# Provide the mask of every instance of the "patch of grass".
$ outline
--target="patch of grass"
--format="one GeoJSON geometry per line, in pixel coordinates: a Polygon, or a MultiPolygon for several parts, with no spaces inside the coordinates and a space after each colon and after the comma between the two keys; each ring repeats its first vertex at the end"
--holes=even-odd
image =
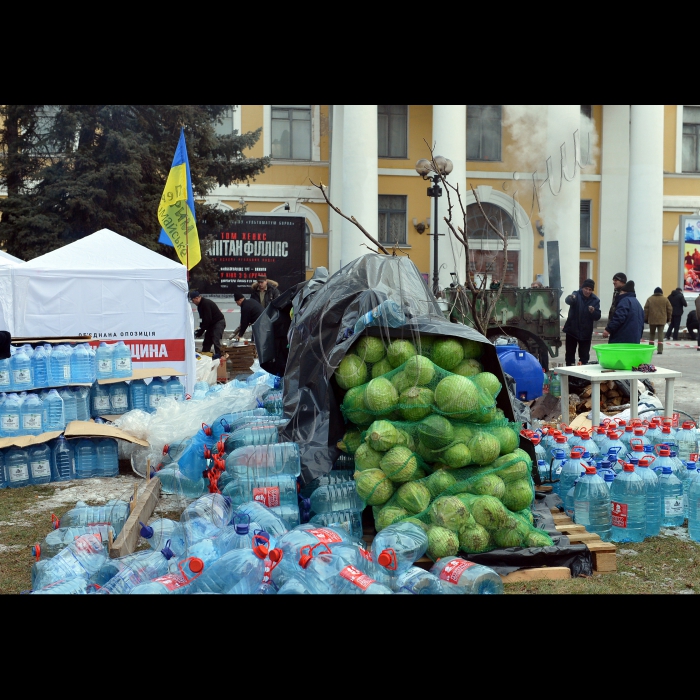
{"type": "Polygon", "coordinates": [[[700,544],[673,536],[659,536],[640,543],[617,544],[617,572],[583,578],[560,581],[538,581],[507,584],[505,588],[507,594],[677,594],[693,592],[700,595],[700,544]]]}

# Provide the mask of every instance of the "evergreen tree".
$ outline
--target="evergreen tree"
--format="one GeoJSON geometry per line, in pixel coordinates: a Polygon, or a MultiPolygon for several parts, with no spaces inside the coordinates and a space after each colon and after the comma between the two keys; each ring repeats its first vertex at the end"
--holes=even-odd
{"type": "MultiPolygon", "coordinates": [[[[142,245],[177,260],[174,249],[157,243],[160,231],[157,210],[179,138],[180,127],[184,125],[195,200],[205,196],[218,186],[250,182],[270,164],[268,158],[248,158],[242,153],[258,141],[261,131],[221,136],[215,132],[229,105],[7,105],[0,107],[0,148],[5,156],[0,163],[0,183],[7,187],[8,197],[0,200],[0,238],[9,253],[27,261],[103,228],[110,229],[142,245]]],[[[196,201],[196,213],[202,249],[206,250],[209,236],[226,227],[245,210],[223,211],[196,201]]],[[[208,256],[202,255],[202,262],[192,270],[192,282],[212,280],[217,275],[208,256]]]]}

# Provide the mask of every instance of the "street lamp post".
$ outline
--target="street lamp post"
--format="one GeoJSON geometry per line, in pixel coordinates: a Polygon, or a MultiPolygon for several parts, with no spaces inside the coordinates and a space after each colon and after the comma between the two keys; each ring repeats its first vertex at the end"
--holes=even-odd
{"type": "Polygon", "coordinates": [[[429,180],[434,184],[426,190],[428,197],[434,198],[435,203],[434,208],[435,213],[433,221],[433,229],[431,234],[433,237],[433,293],[438,298],[442,297],[439,281],[439,269],[438,236],[443,234],[438,234],[438,211],[439,199],[442,195],[442,189],[439,185],[442,176],[447,176],[453,171],[453,165],[452,161],[441,156],[436,156],[432,161],[425,159],[418,160],[415,167],[417,173],[425,180],[429,180]]]}

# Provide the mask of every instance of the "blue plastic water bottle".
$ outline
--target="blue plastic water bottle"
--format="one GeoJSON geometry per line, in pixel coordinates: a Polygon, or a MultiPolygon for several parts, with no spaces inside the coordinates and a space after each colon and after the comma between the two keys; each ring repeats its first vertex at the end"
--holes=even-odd
{"type": "Polygon", "coordinates": [[[169,379],[166,384],[166,396],[173,398],[177,401],[185,401],[185,391],[184,386],[177,377],[174,376],[169,379]]]}
{"type": "Polygon", "coordinates": [[[95,353],[96,367],[96,380],[114,378],[113,346],[106,344],[108,343],[101,342],[95,353]]]}
{"type": "Polygon", "coordinates": [[[59,395],[63,401],[64,407],[64,417],[67,426],[71,422],[77,420],[77,402],[74,394],[68,387],[64,387],[58,390],[59,395]]]}
{"type": "Polygon", "coordinates": [[[10,358],[0,360],[0,392],[6,393],[11,391],[12,385],[10,361],[10,358]]]}
{"type": "Polygon", "coordinates": [[[29,447],[27,451],[30,470],[30,477],[32,485],[50,484],[52,472],[52,455],[51,450],[48,444],[45,443],[40,445],[36,445],[29,447]]]}
{"type": "Polygon", "coordinates": [[[151,549],[156,550],[162,550],[167,544],[178,557],[184,554],[187,548],[182,527],[179,522],[174,521],[170,519],[157,519],[147,525],[141,522],[140,536],[144,538],[151,549]]]}
{"type": "Polygon", "coordinates": [[[96,440],[96,467],[95,476],[104,477],[116,477],[119,473],[119,466],[118,449],[117,440],[110,438],[104,438],[96,440]]]}
{"type": "Polygon", "coordinates": [[[115,415],[120,415],[129,411],[129,390],[126,382],[119,382],[109,385],[110,409],[111,413],[115,415]]]}
{"type": "Polygon", "coordinates": [[[111,408],[109,386],[107,385],[101,385],[97,382],[92,386],[91,393],[91,416],[94,418],[104,415],[110,415],[111,408]]]}
{"type": "Polygon", "coordinates": [[[606,472],[603,478],[608,489],[610,491],[612,487],[612,483],[613,483],[617,475],[613,472],[606,472]]]}
{"type": "Polygon", "coordinates": [[[32,555],[38,561],[52,558],[57,554],[68,546],[78,537],[87,534],[93,534],[99,537],[103,544],[108,544],[110,530],[114,538],[116,538],[113,528],[109,525],[89,525],[91,526],[70,527],[60,528],[49,532],[41,543],[38,543],[32,546],[32,555]]]}
{"type": "Polygon", "coordinates": [[[37,394],[31,393],[27,397],[22,403],[20,408],[21,432],[24,435],[38,435],[44,432],[43,425],[43,402],[37,394]]]}
{"type": "Polygon", "coordinates": [[[97,469],[97,459],[96,444],[90,439],[84,438],[77,441],[74,449],[75,461],[75,478],[82,479],[92,478],[98,476],[97,469]]]}
{"type": "Polygon", "coordinates": [[[49,386],[58,387],[62,387],[71,382],[70,354],[64,344],[54,347],[50,356],[49,365],[50,369],[49,386]]]}
{"type": "Polygon", "coordinates": [[[316,514],[329,513],[334,511],[353,510],[362,510],[364,505],[357,494],[354,481],[353,482],[331,485],[320,486],[312,493],[309,499],[310,512],[316,514]]]}
{"type": "Polygon", "coordinates": [[[66,426],[63,400],[56,389],[50,389],[43,401],[46,419],[44,429],[46,432],[55,431],[64,431],[66,426]]]}
{"type": "Polygon", "coordinates": [[[171,571],[166,574],[135,586],[131,591],[130,595],[173,595],[189,593],[193,583],[201,574],[206,567],[205,563],[200,557],[191,556],[186,559],[177,563],[178,572],[171,571]]]}
{"type": "Polygon", "coordinates": [[[146,410],[150,413],[155,412],[158,408],[162,401],[166,396],[166,392],[165,385],[161,377],[154,377],[148,385],[147,388],[147,406],[146,410]]]}
{"type": "Polygon", "coordinates": [[[21,435],[21,406],[22,402],[17,394],[13,392],[7,395],[5,400],[0,407],[0,435],[3,437],[15,437],[21,435]]]}
{"type": "Polygon", "coordinates": [[[689,492],[691,484],[697,473],[697,463],[692,461],[686,462],[685,477],[683,480],[683,488],[684,510],[685,517],[689,518],[689,492]]]}
{"type": "MultiPolygon", "coordinates": [[[[31,359],[35,388],[44,388],[49,386],[49,358],[43,346],[38,346],[34,352],[31,359]]],[[[0,383],[0,390],[2,390],[1,381],[0,383]]]]}
{"type": "Polygon", "coordinates": [[[234,516],[239,515],[247,515],[251,522],[257,523],[276,540],[293,528],[289,528],[287,524],[274,510],[263,505],[255,501],[250,501],[237,507],[234,516]]]}
{"type": "Polygon", "coordinates": [[[231,521],[233,511],[229,500],[220,494],[206,494],[188,505],[181,514],[180,521],[185,541],[189,545],[206,538],[218,536],[231,521]]]}
{"type": "Polygon", "coordinates": [[[236,477],[243,477],[256,474],[269,475],[290,474],[294,476],[299,476],[301,472],[299,446],[295,443],[278,443],[258,446],[247,446],[232,451],[226,458],[226,471],[236,477]]]}
{"type": "Polygon", "coordinates": [[[90,389],[86,387],[73,387],[72,390],[76,403],[76,408],[77,420],[82,421],[90,421],[90,389]]]}
{"type": "Polygon", "coordinates": [[[632,464],[626,462],[622,470],[615,479],[611,487],[612,531],[611,541],[621,543],[643,541],[646,527],[646,494],[644,480],[635,472],[632,464]]]}
{"type": "Polygon", "coordinates": [[[161,481],[163,493],[174,494],[187,498],[198,498],[208,492],[209,483],[208,479],[201,478],[193,480],[188,479],[176,466],[162,468],[155,474],[161,481]]]}
{"type": "Polygon", "coordinates": [[[30,476],[28,454],[26,450],[15,447],[11,447],[5,453],[5,469],[7,477],[7,488],[18,488],[30,485],[31,481],[30,476]]]}
{"type": "Polygon", "coordinates": [[[696,542],[700,542],[700,472],[696,472],[691,481],[688,492],[688,532],[690,539],[696,542]]]}
{"type": "Polygon", "coordinates": [[[14,392],[27,391],[34,388],[33,375],[31,364],[31,360],[24,348],[19,348],[15,354],[10,359],[10,364],[12,376],[12,387],[14,392]]]}
{"type": "Polygon", "coordinates": [[[96,594],[119,594],[123,595],[128,594],[138,585],[150,582],[159,577],[165,576],[168,572],[170,559],[175,555],[167,546],[159,551],[144,550],[122,558],[123,562],[118,559],[109,561],[111,567],[118,567],[118,572],[113,576],[98,590],[96,594]]]}
{"type": "Polygon", "coordinates": [[[646,516],[645,537],[652,537],[659,535],[661,524],[661,496],[660,487],[657,475],[650,467],[653,461],[653,456],[646,456],[639,460],[638,464],[635,468],[635,472],[644,479],[645,490],[646,516]]]}
{"type": "Polygon", "coordinates": [[[428,536],[424,530],[413,523],[399,522],[385,528],[377,534],[372,543],[372,560],[387,570],[394,579],[402,573],[408,569],[419,559],[424,555],[428,547],[428,536]]]}
{"type": "Polygon", "coordinates": [[[398,591],[406,591],[414,595],[441,595],[446,593],[440,580],[433,574],[418,567],[412,566],[403,573],[397,578],[396,585],[398,591]]]}
{"type": "Polygon", "coordinates": [[[251,477],[241,477],[233,480],[223,489],[222,494],[230,498],[234,507],[250,501],[256,501],[270,508],[286,505],[297,506],[298,501],[296,476],[290,475],[282,475],[266,476],[262,475],[251,477]]]}
{"type": "Polygon", "coordinates": [[[53,459],[52,470],[52,480],[59,482],[71,481],[75,477],[74,456],[73,448],[63,435],[60,435],[57,440],[53,448],[52,455],[53,459]]]}
{"type": "Polygon", "coordinates": [[[310,518],[308,524],[319,527],[326,527],[331,526],[344,529],[352,536],[360,540],[363,536],[362,513],[362,509],[351,509],[353,510],[334,511],[325,513],[317,514],[310,518]]]}
{"type": "Polygon", "coordinates": [[[91,374],[91,366],[90,353],[86,343],[78,343],[74,349],[70,359],[71,363],[71,379],[72,383],[92,383],[91,374]]]}
{"type": "Polygon", "coordinates": [[[586,467],[584,467],[567,492],[564,501],[564,512],[573,522],[575,515],[575,493],[576,487],[581,477],[586,473],[585,471],[586,467]]]}
{"type": "Polygon", "coordinates": [[[254,592],[262,582],[265,571],[265,564],[269,551],[268,547],[264,545],[257,545],[250,549],[235,549],[228,552],[210,566],[192,583],[192,592],[207,593],[237,593],[246,594],[254,592]]]}
{"type": "Polygon", "coordinates": [[[443,582],[443,587],[446,593],[454,593],[484,595],[502,594],[504,590],[503,583],[499,575],[489,568],[457,557],[446,557],[437,561],[429,570],[443,582]]]}
{"type": "Polygon", "coordinates": [[[390,299],[386,299],[378,306],[361,316],[356,323],[353,331],[354,335],[361,333],[367,326],[380,326],[386,328],[398,328],[406,324],[406,317],[400,306],[394,301],[390,299]]]}
{"type": "Polygon", "coordinates": [[[670,466],[665,466],[659,479],[660,488],[662,503],[662,526],[667,527],[677,527],[683,525],[685,518],[683,504],[683,485],[680,479],[677,478],[670,466]]]}
{"type": "Polygon", "coordinates": [[[0,489],[4,489],[7,488],[6,474],[5,469],[5,462],[4,453],[0,450],[0,489]]]}
{"type": "Polygon", "coordinates": [[[147,411],[147,387],[145,381],[142,379],[131,380],[129,384],[129,405],[131,410],[136,410],[147,411]]]}
{"type": "Polygon", "coordinates": [[[93,534],[87,534],[79,537],[72,543],[50,559],[36,562],[32,568],[32,590],[39,590],[60,580],[83,579],[86,584],[89,577],[97,573],[102,566],[107,562],[108,555],[100,538],[93,534]]]}
{"type": "Polygon", "coordinates": [[[101,506],[90,506],[79,500],[75,506],[61,517],[58,526],[63,527],[94,525],[112,525],[117,536],[118,536],[130,514],[130,504],[121,500],[111,500],[101,506]]]}
{"type": "Polygon", "coordinates": [[[118,341],[113,349],[113,364],[114,366],[113,373],[114,378],[127,378],[132,376],[132,355],[130,347],[125,345],[124,341],[118,341]]]}

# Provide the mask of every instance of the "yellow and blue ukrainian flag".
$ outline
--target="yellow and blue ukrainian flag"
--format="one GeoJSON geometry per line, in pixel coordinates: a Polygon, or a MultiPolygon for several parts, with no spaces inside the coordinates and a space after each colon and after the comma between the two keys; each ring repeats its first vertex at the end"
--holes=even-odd
{"type": "Polygon", "coordinates": [[[158,242],[174,247],[180,260],[190,270],[201,261],[200,245],[196,222],[194,202],[189,163],[183,127],[163,194],[158,209],[158,218],[162,228],[158,242]]]}

